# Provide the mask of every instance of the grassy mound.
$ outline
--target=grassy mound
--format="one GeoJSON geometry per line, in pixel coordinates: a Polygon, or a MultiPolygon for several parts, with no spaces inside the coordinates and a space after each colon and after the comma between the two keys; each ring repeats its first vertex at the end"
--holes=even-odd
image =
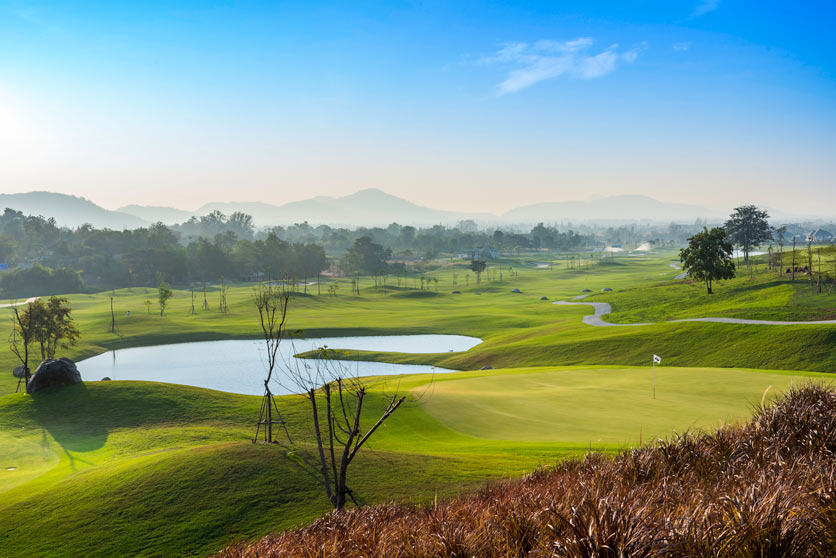
{"type": "Polygon", "coordinates": [[[430,508],[390,504],[329,514],[308,528],[269,537],[250,545],[231,546],[219,554],[225,558],[285,557],[454,556],[507,557],[546,556],[584,557],[651,556],[834,556],[836,545],[836,391],[810,386],[792,390],[786,397],[758,413],[746,426],[724,428],[714,434],[684,435],[667,442],[622,453],[615,460],[592,454],[581,460],[570,460],[517,481],[508,481],[484,488],[475,494],[430,508]]]}

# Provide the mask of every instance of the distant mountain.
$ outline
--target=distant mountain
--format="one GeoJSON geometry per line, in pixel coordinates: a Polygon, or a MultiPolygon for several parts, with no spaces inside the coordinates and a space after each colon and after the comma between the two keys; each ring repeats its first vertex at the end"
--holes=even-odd
{"type": "Polygon", "coordinates": [[[145,220],[133,215],[116,211],[107,210],[84,198],[64,194],[38,191],[34,192],[13,194],[0,194],[0,211],[6,208],[14,209],[22,212],[27,215],[37,215],[54,218],[58,225],[74,228],[86,222],[97,228],[107,228],[117,230],[140,227],[148,224],[145,220]]]}
{"type": "Polygon", "coordinates": [[[440,210],[425,207],[371,187],[343,197],[320,196],[279,205],[260,202],[226,202],[208,203],[193,212],[169,207],[129,205],[114,211],[107,210],[83,198],[48,192],[33,192],[22,194],[0,194],[0,210],[9,207],[31,214],[55,218],[60,225],[74,227],[84,223],[113,229],[136,228],[160,221],[169,225],[183,223],[194,215],[201,216],[217,210],[227,215],[239,211],[252,215],[256,227],[288,225],[305,221],[313,225],[325,224],[335,226],[384,226],[394,222],[404,225],[427,226],[438,224],[453,226],[460,220],[474,220],[483,226],[506,225],[527,225],[565,221],[627,222],[637,220],[692,222],[698,218],[721,221],[728,215],[701,206],[663,202],[643,195],[622,195],[587,200],[539,203],[513,209],[501,216],[484,213],[470,213],[440,210]]]}
{"type": "Polygon", "coordinates": [[[444,224],[453,226],[458,220],[468,219],[496,221],[496,217],[489,214],[477,214],[438,210],[418,205],[399,197],[388,194],[376,188],[370,188],[342,197],[329,197],[321,196],[277,206],[263,203],[211,203],[203,206],[196,212],[202,215],[217,210],[227,214],[238,210],[252,215],[257,226],[284,225],[307,221],[311,224],[380,226],[389,224],[396,221],[401,224],[422,225],[444,224]]]}
{"type": "Polygon", "coordinates": [[[641,220],[666,221],[692,221],[698,218],[715,219],[725,217],[722,213],[701,206],[663,202],[643,195],[620,195],[582,201],[549,202],[533,204],[511,210],[502,216],[504,222],[522,223],[549,222],[570,220],[575,221],[618,221],[641,220]]]}
{"type": "Polygon", "coordinates": [[[196,213],[194,212],[169,207],[159,206],[127,205],[117,209],[118,212],[129,214],[149,223],[161,222],[167,225],[179,224],[186,221],[196,213]]]}

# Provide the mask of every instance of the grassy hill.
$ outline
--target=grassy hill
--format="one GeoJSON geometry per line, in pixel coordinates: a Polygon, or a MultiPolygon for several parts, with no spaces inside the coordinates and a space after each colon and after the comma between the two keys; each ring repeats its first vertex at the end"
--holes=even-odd
{"type": "MultiPolygon", "coordinates": [[[[238,538],[251,538],[309,521],[328,509],[317,475],[300,460],[311,448],[302,443],[294,454],[282,445],[253,445],[250,440],[260,398],[165,384],[134,382],[92,382],[29,396],[17,393],[0,397],[0,444],[3,450],[0,516],[17,518],[0,534],[0,546],[11,556],[133,555],[137,556],[202,555],[238,538]]],[[[770,385],[767,401],[792,384],[828,375],[736,370],[668,369],[660,371],[656,401],[651,399],[646,369],[531,369],[456,373],[439,377],[425,401],[400,410],[380,433],[356,467],[350,483],[364,503],[394,500],[420,503],[457,494],[494,477],[517,476],[545,464],[592,449],[613,452],[624,444],[691,428],[713,426],[745,419],[770,385]]],[[[283,397],[280,403],[295,439],[310,439],[301,398],[283,397]]],[[[376,384],[369,416],[382,404],[382,392],[392,386],[390,377],[376,384]]],[[[427,376],[400,378],[402,388],[422,393],[427,376]]]]}

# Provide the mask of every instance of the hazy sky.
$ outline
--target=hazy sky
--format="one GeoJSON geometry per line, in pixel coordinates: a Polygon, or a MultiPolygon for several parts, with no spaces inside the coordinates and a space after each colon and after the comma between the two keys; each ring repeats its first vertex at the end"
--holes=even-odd
{"type": "Polygon", "coordinates": [[[277,204],[318,195],[343,195],[372,186],[426,205],[449,209],[499,212],[528,203],[631,193],[722,208],[749,201],[789,211],[822,214],[836,209],[836,9],[833,2],[751,2],[727,0],[576,2],[211,2],[37,2],[0,0],[0,193],[46,190],[77,194],[110,208],[129,203],[168,205],[193,209],[207,201],[258,200],[277,204]]]}

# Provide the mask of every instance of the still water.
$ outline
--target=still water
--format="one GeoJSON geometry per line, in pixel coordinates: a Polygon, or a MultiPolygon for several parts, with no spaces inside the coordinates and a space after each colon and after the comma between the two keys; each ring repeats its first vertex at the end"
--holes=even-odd
{"type": "MultiPolygon", "coordinates": [[[[263,341],[249,340],[221,340],[130,348],[107,352],[76,363],[84,381],[96,381],[108,376],[113,380],[134,380],[163,382],[201,387],[232,393],[262,395],[267,361],[263,341]]],[[[278,368],[300,364],[292,355],[325,346],[330,349],[351,351],[356,350],[413,353],[441,353],[466,351],[482,342],[477,338],[455,335],[402,335],[322,338],[288,341],[281,341],[278,368]]],[[[410,365],[355,361],[338,361],[337,365],[343,367],[347,375],[360,376],[452,372],[452,370],[423,365],[410,365]]],[[[279,370],[277,381],[272,382],[271,391],[279,395],[291,392],[279,370]]]]}

